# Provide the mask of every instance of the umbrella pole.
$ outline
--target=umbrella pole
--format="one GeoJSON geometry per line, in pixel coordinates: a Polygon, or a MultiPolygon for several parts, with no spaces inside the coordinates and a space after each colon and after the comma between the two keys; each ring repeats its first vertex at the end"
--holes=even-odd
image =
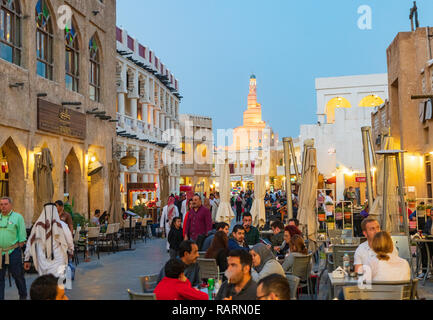
{"type": "Polygon", "coordinates": [[[293,218],[293,207],[292,200],[291,179],[291,159],[289,153],[289,146],[290,138],[283,138],[284,152],[285,167],[286,185],[287,211],[288,209],[288,218],[291,219],[293,218]]]}

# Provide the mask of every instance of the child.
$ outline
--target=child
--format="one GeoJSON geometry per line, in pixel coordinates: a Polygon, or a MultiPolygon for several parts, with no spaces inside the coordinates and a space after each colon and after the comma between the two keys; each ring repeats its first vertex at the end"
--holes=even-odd
{"type": "Polygon", "coordinates": [[[178,255],[179,246],[180,244],[183,240],[183,231],[181,227],[181,218],[179,217],[175,217],[172,222],[170,230],[168,236],[168,242],[170,246],[170,259],[175,259],[178,255]]]}

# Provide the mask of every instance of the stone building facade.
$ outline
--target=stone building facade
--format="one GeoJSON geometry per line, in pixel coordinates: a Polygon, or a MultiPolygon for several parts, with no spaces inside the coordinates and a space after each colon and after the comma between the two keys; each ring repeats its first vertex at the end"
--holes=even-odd
{"type": "Polygon", "coordinates": [[[121,166],[121,176],[122,202],[124,206],[135,203],[140,195],[139,191],[127,196],[127,187],[129,183],[150,184],[156,185],[156,192],[141,192],[147,201],[156,199],[149,199],[149,195],[154,198],[159,197],[160,186],[159,175],[159,169],[167,163],[169,171],[169,183],[170,193],[179,194],[180,163],[170,163],[164,162],[164,152],[174,159],[174,152],[180,153],[179,147],[180,141],[174,142],[174,130],[180,130],[179,115],[181,98],[178,81],[157,56],[154,52],[140,43],[129,35],[125,29],[116,28],[117,50],[116,78],[117,92],[117,112],[118,126],[117,149],[121,156],[131,155],[137,159],[137,163],[131,167],[121,166]],[[128,202],[126,196],[130,197],[128,202]]]}
{"type": "Polygon", "coordinates": [[[373,140],[380,144],[380,135],[389,131],[394,143],[394,148],[406,151],[403,162],[406,188],[414,190],[417,198],[433,198],[432,183],[433,134],[432,109],[433,87],[433,56],[432,52],[433,42],[432,38],[433,28],[419,28],[412,32],[399,32],[387,49],[388,76],[389,88],[389,102],[373,115],[372,122],[374,136],[373,140]],[[426,95],[430,97],[412,100],[412,96],[421,96],[426,95]]]}
{"type": "Polygon", "coordinates": [[[54,187],[53,201],[69,197],[69,201],[74,203],[75,211],[86,215],[96,209],[107,210],[109,206],[108,166],[112,158],[112,144],[115,133],[115,124],[108,121],[115,118],[115,82],[109,79],[115,74],[115,42],[116,0],[99,1],[61,0],[12,0],[0,2],[0,15],[10,25],[0,24],[0,130],[1,193],[13,197],[15,210],[23,214],[27,225],[31,224],[32,217],[37,209],[34,179],[35,157],[47,148],[54,162],[52,174],[54,187]],[[100,164],[104,167],[101,171],[89,177],[88,172],[89,165],[100,164]],[[68,9],[72,15],[69,20],[68,9]],[[97,118],[95,112],[100,112],[97,118]]]}
{"type": "Polygon", "coordinates": [[[183,153],[182,158],[182,164],[180,172],[181,176],[180,183],[181,187],[192,187],[193,191],[198,192],[205,193],[209,195],[211,191],[215,189],[215,179],[212,179],[213,153],[213,146],[212,119],[208,117],[196,115],[182,114],[180,116],[181,133],[182,137],[181,148],[183,153]]]}

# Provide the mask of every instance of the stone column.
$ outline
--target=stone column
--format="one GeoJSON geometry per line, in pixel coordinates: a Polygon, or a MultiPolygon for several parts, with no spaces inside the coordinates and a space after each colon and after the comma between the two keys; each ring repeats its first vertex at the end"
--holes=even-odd
{"type": "Polygon", "coordinates": [[[123,128],[124,126],[124,117],[123,117],[125,114],[125,95],[123,92],[119,92],[118,95],[118,113],[120,114],[119,121],[118,125],[123,128]]]}
{"type": "Polygon", "coordinates": [[[133,121],[132,128],[135,131],[137,128],[137,114],[138,106],[137,108],[138,98],[134,98],[136,97],[130,99],[131,115],[133,121]]]}
{"type": "MultiPolygon", "coordinates": [[[[131,183],[137,183],[137,173],[131,173],[131,183]]],[[[136,201],[138,197],[136,193],[134,193],[133,196],[132,202],[133,200],[132,206],[136,205],[135,204],[135,200],[136,201]]]]}

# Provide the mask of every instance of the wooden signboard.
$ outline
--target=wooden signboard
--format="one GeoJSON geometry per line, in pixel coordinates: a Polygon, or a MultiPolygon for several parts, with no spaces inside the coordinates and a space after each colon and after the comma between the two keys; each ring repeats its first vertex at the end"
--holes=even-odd
{"type": "Polygon", "coordinates": [[[86,117],[84,113],[77,112],[41,99],[38,99],[38,112],[37,119],[38,129],[56,134],[85,140],[86,136],[86,117]]]}

